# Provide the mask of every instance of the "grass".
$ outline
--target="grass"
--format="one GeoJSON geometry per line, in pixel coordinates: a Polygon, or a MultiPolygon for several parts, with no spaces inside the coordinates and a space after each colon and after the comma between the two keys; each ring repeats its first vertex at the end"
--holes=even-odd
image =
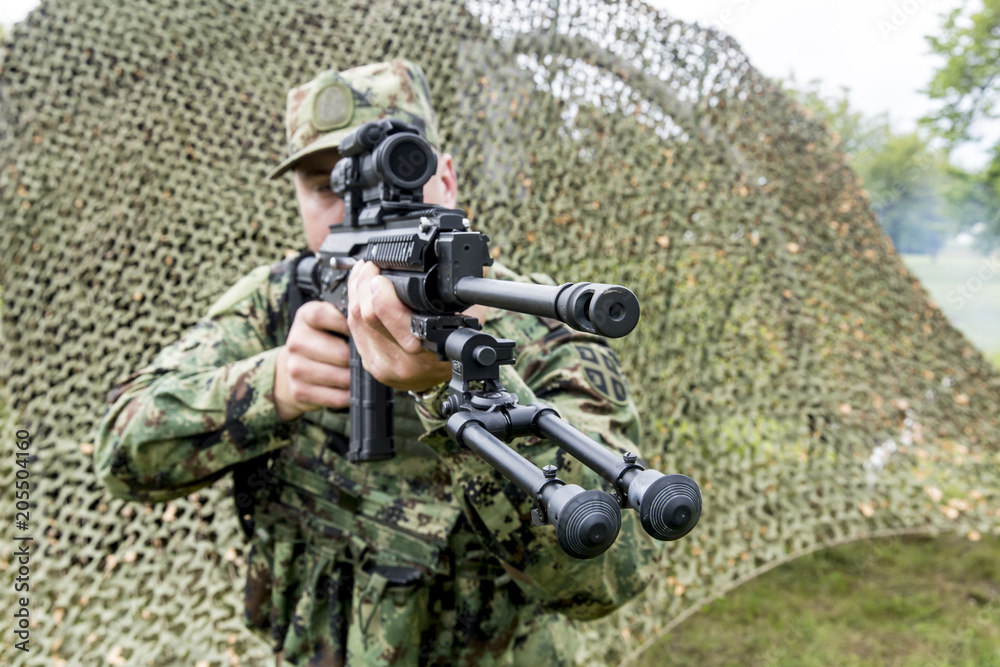
{"type": "Polygon", "coordinates": [[[959,246],[950,245],[935,259],[921,255],[904,255],[903,260],[910,271],[919,278],[937,304],[953,323],[1000,368],[1000,269],[1000,258],[991,261],[959,246]]]}
{"type": "Polygon", "coordinates": [[[636,667],[669,665],[801,667],[833,665],[923,667],[1000,667],[1000,538],[993,536],[974,543],[959,537],[927,538],[893,538],[848,544],[806,556],[767,573],[709,605],[641,655],[636,667]]]}

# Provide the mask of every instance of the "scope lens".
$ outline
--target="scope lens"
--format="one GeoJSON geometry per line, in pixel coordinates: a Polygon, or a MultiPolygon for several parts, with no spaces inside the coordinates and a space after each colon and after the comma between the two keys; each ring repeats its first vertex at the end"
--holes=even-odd
{"type": "Polygon", "coordinates": [[[410,181],[416,176],[423,173],[426,167],[426,155],[421,149],[410,142],[403,142],[393,147],[388,159],[391,171],[404,180],[410,181]]]}
{"type": "Polygon", "coordinates": [[[416,189],[422,187],[433,175],[437,167],[437,160],[429,143],[415,135],[402,134],[392,136],[379,146],[376,160],[380,171],[385,179],[396,187],[404,189],[416,189]]]}

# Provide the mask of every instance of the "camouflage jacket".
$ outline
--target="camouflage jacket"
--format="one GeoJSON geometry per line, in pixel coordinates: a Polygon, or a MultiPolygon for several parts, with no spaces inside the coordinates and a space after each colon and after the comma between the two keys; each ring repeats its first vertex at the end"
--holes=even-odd
{"type": "MultiPolygon", "coordinates": [[[[621,536],[607,552],[591,560],[576,560],[561,551],[552,526],[532,527],[529,498],[473,453],[459,450],[444,434],[443,425],[405,394],[395,396],[396,458],[354,465],[345,458],[348,419],[345,411],[318,410],[288,424],[277,419],[272,395],[276,356],[290,329],[287,295],[290,261],[254,270],[226,293],[197,325],[115,389],[99,431],[94,468],[115,496],[157,502],[182,496],[221,477],[234,466],[271,452],[272,464],[249,482],[259,493],[245,595],[247,626],[266,635],[288,664],[491,664],[563,663],[572,650],[566,618],[591,619],[609,613],[642,590],[660,552],[631,512],[623,512],[621,536]]],[[[543,399],[584,433],[621,451],[635,450],[639,435],[638,418],[615,355],[601,338],[573,332],[561,323],[492,309],[484,330],[518,342],[516,366],[503,366],[502,383],[524,403],[543,399]]],[[[510,445],[538,465],[556,464],[562,480],[589,488],[609,488],[603,480],[547,441],[523,437],[510,445]]],[[[522,280],[497,264],[490,277],[522,280]]]]}

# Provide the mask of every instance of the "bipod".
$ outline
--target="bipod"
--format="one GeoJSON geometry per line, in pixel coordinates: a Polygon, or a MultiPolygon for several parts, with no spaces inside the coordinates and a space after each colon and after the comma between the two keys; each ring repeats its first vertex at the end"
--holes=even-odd
{"type": "Polygon", "coordinates": [[[536,501],[531,515],[534,525],[554,524],[559,543],[565,552],[577,558],[592,558],[604,552],[616,540],[621,523],[620,508],[631,507],[637,511],[646,532],[658,540],[675,540],[687,534],[697,523],[701,510],[701,494],[696,482],[683,475],[666,475],[643,466],[633,452],[616,455],[560,418],[556,410],[540,402],[519,406],[517,397],[504,389],[499,378],[501,365],[514,364],[515,341],[496,338],[481,331],[478,319],[464,316],[413,316],[413,332],[424,341],[424,346],[451,362],[452,372],[448,398],[440,408],[447,419],[446,430],[452,440],[478,454],[536,501]],[[600,490],[586,490],[558,479],[556,466],[548,465],[541,469],[505,444],[518,437],[532,435],[550,440],[613,484],[615,496],[600,490]]]}

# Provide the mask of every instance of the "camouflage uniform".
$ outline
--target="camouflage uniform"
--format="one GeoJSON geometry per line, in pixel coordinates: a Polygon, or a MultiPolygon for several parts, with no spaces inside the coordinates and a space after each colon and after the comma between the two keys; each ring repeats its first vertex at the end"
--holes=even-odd
{"type": "MultiPolygon", "coordinates": [[[[405,394],[397,394],[394,414],[397,454],[393,459],[352,465],[345,457],[349,419],[345,411],[317,410],[287,424],[277,417],[273,396],[276,356],[292,325],[287,301],[290,261],[252,271],[216,303],[201,322],[113,392],[113,403],[101,424],[94,468],[115,496],[157,502],[181,496],[212,482],[234,466],[270,453],[273,463],[248,481],[258,495],[245,595],[247,626],[266,635],[289,665],[523,664],[568,662],[571,646],[565,618],[590,619],[606,614],[638,593],[651,573],[658,550],[630,511],[624,513],[618,542],[597,559],[575,560],[561,551],[552,526],[532,527],[529,498],[473,453],[459,450],[443,433],[444,422],[405,394]]],[[[615,355],[603,340],[533,316],[490,310],[484,329],[496,337],[518,340],[517,365],[503,367],[501,381],[524,404],[545,400],[583,432],[622,451],[635,449],[639,434],[638,419],[615,355]]],[[[538,465],[557,464],[562,480],[589,488],[608,487],[596,475],[548,442],[524,437],[511,445],[538,465]]],[[[497,264],[490,277],[520,279],[497,264]]]]}

